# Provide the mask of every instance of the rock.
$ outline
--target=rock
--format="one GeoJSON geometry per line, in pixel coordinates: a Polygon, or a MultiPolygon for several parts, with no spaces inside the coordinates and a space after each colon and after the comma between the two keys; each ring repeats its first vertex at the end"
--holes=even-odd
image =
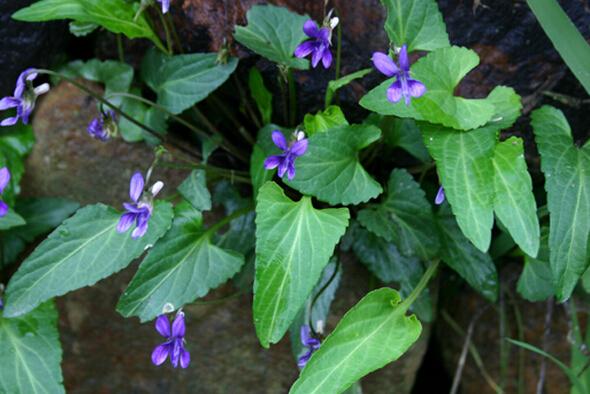
{"type": "Polygon", "coordinates": [[[20,22],[12,19],[11,15],[18,10],[27,6],[34,2],[33,0],[12,0],[0,2],[0,54],[0,67],[3,76],[0,80],[0,97],[13,94],[17,77],[21,72],[30,67],[47,67],[55,61],[56,55],[62,51],[70,38],[66,22],[35,23],[20,22]]]}
{"type": "MultiPolygon", "coordinates": [[[[158,368],[151,364],[150,353],[162,340],[153,327],[153,323],[141,324],[136,318],[124,319],[114,311],[118,300],[137,268],[137,262],[126,269],[92,286],[69,293],[57,299],[60,316],[59,329],[64,352],[62,366],[67,393],[193,393],[272,394],[287,392],[299,373],[287,338],[266,350],[261,347],[255,334],[252,315],[252,294],[248,293],[213,304],[193,304],[185,308],[187,323],[187,345],[192,357],[191,367],[175,370],[168,364],[158,368]]],[[[40,101],[34,120],[37,144],[27,161],[23,189],[26,196],[59,196],[71,198],[86,204],[102,201],[117,206],[127,199],[129,175],[136,169],[145,169],[153,159],[151,149],[142,144],[128,144],[119,140],[104,143],[91,139],[86,132],[86,125],[97,113],[95,101],[69,84],[63,83],[55,87],[40,101]]],[[[401,394],[409,393],[428,341],[429,328],[426,324],[422,337],[410,351],[395,363],[369,376],[364,383],[366,394],[390,392],[392,386],[401,394]]],[[[348,256],[343,263],[344,276],[328,324],[328,329],[333,329],[343,314],[370,290],[368,272],[348,256]]],[[[157,173],[157,177],[166,181],[168,193],[184,178],[185,172],[168,170],[157,173]]],[[[210,293],[206,299],[213,300],[235,295],[237,290],[229,283],[210,293]]],[[[101,90],[97,85],[86,83],[90,87],[101,90]]]]}

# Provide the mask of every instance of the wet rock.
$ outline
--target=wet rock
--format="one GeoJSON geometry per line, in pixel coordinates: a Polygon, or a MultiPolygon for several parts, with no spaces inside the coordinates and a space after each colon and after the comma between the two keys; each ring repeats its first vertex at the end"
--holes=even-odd
{"type": "MultiPolygon", "coordinates": [[[[64,352],[62,366],[67,393],[200,393],[265,394],[286,393],[298,374],[288,338],[266,350],[261,347],[255,334],[252,315],[252,297],[250,293],[235,296],[238,290],[229,283],[212,292],[205,300],[216,300],[227,297],[223,302],[211,304],[193,304],[185,308],[187,319],[187,345],[192,357],[192,364],[187,370],[174,370],[169,364],[159,367],[152,366],[150,359],[151,351],[162,339],[153,328],[153,323],[141,324],[136,318],[124,319],[114,311],[118,300],[137,269],[138,261],[123,271],[92,286],[75,291],[57,299],[60,316],[59,329],[64,352]]],[[[29,196],[63,196],[85,203],[105,202],[117,206],[127,198],[129,177],[135,169],[145,169],[153,159],[151,149],[141,144],[130,145],[118,140],[105,143],[90,139],[86,132],[86,125],[97,112],[93,99],[66,83],[61,83],[45,96],[39,104],[34,121],[37,143],[28,160],[23,185],[24,193],[29,196]]],[[[428,341],[429,327],[424,325],[423,335],[410,351],[395,363],[369,376],[363,384],[366,394],[389,393],[394,386],[397,393],[409,393],[428,341]]],[[[343,263],[344,277],[326,327],[333,329],[343,314],[370,290],[368,273],[354,260],[346,258],[343,263]]],[[[159,173],[157,177],[166,180],[170,192],[186,173],[168,170],[159,173]]],[[[99,86],[88,83],[89,87],[100,90],[99,86]]]]}
{"type": "Polygon", "coordinates": [[[0,54],[0,70],[2,70],[2,78],[0,78],[0,98],[13,93],[16,79],[21,72],[30,67],[48,67],[56,59],[56,55],[63,51],[69,39],[67,24],[63,22],[39,23],[31,23],[15,21],[10,17],[14,12],[31,4],[34,0],[13,0],[0,2],[0,54]]]}

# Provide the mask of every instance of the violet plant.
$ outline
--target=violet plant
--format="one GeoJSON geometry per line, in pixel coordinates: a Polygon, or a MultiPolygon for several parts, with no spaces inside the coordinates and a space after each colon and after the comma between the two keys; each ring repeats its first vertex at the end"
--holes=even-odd
{"type": "MultiPolygon", "coordinates": [[[[0,191],[0,230],[29,243],[54,230],[26,256],[24,242],[10,244],[9,258],[2,257],[0,268],[18,263],[0,296],[0,387],[8,392],[36,392],[37,376],[48,369],[43,386],[50,392],[64,392],[59,361],[61,355],[54,298],[93,284],[139,260],[143,260],[115,308],[124,317],[137,317],[143,325],[151,321],[164,341],[152,349],[153,374],[178,373],[156,368],[169,360],[174,368],[200,368],[208,351],[191,346],[191,338],[200,335],[190,306],[221,285],[252,303],[253,324],[262,348],[271,347],[290,333],[295,356],[292,366],[302,368],[289,393],[343,393],[351,387],[361,387],[364,376],[404,356],[423,335],[422,323],[431,323],[436,315],[429,282],[440,273],[461,279],[490,303],[498,302],[500,290],[498,270],[507,255],[525,264],[517,286],[521,298],[540,302],[555,296],[560,303],[588,290],[590,186],[588,146],[575,147],[564,113],[550,106],[534,110],[531,119],[546,184],[532,184],[521,137],[504,138],[521,114],[521,98],[514,89],[500,85],[479,100],[455,95],[456,86],[480,61],[475,50],[451,45],[436,0],[408,2],[381,0],[387,15],[384,27],[392,47],[388,54],[377,52],[365,62],[387,78],[365,94],[358,103],[369,115],[360,118],[331,103],[341,89],[371,72],[369,68],[341,77],[341,31],[348,21],[337,19],[338,10],[324,10],[323,25],[283,7],[256,4],[248,11],[245,25],[234,26],[233,41],[216,53],[184,53],[171,16],[180,2],[111,0],[105,15],[86,8],[55,8],[53,0],[40,0],[12,15],[14,19],[31,22],[61,19],[100,27],[127,41],[143,37],[151,42],[139,70],[120,59],[73,61],[54,70],[31,68],[19,75],[13,95],[0,100],[0,147],[0,191]],[[25,158],[32,147],[31,119],[37,98],[50,90],[47,82],[34,87],[33,80],[50,77],[53,85],[65,80],[95,99],[98,115],[87,124],[88,143],[108,150],[116,140],[153,146],[155,155],[146,159],[145,173],[130,168],[129,201],[122,204],[124,210],[99,203],[79,208],[73,201],[41,199],[34,212],[18,196],[25,158]],[[329,320],[331,302],[337,297],[344,253],[368,270],[378,288],[368,292],[346,313],[329,320]],[[316,74],[319,63],[333,79],[327,87],[325,108],[315,113],[298,105],[300,76],[316,74]],[[168,190],[156,200],[165,183],[159,180],[147,189],[153,171],[165,166],[190,169],[176,193],[168,190]],[[261,56],[274,65],[270,70],[247,66],[236,57],[238,47],[249,56],[261,56]],[[238,276],[249,277],[250,291],[237,291],[229,281],[238,276]],[[215,199],[210,191],[230,187],[233,201],[215,199]],[[41,212],[60,219],[38,226],[34,214],[41,212]],[[29,335],[18,328],[34,320],[40,335],[29,335]],[[101,93],[79,81],[80,77],[104,85],[101,93]],[[223,88],[238,92],[242,111],[234,97],[222,96],[223,88]],[[393,153],[405,150],[412,159],[401,162],[393,153]],[[213,105],[221,107],[221,118],[208,112],[213,105]],[[239,70],[248,70],[248,82],[241,81],[239,70]],[[280,96],[265,87],[278,83],[280,96]],[[19,348],[41,349],[21,356],[19,348]],[[248,270],[247,260],[254,260],[254,275],[248,270]],[[30,371],[24,374],[11,373],[14,369],[30,371]]],[[[578,377],[589,373],[575,364],[568,375],[574,387],[584,385],[578,377]]],[[[150,345],[146,345],[145,359],[150,360],[150,345]]],[[[441,281],[442,288],[457,281],[441,281]]]]}

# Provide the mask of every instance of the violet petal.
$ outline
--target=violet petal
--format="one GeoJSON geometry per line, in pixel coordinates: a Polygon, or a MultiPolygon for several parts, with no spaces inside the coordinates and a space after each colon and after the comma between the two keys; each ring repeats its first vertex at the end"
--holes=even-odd
{"type": "Polygon", "coordinates": [[[186,350],[183,348],[181,349],[180,360],[180,364],[182,368],[186,368],[189,366],[190,362],[190,353],[186,350]]]}
{"type": "Polygon", "coordinates": [[[170,345],[167,343],[159,345],[153,350],[151,357],[152,359],[152,363],[157,366],[163,364],[166,360],[169,354],[170,350],[170,345]]]}
{"type": "Polygon", "coordinates": [[[309,19],[304,23],[303,30],[306,35],[313,38],[317,37],[319,33],[319,29],[316,23],[316,22],[311,19],[309,19]]]}
{"type": "Polygon", "coordinates": [[[121,233],[125,232],[131,227],[133,223],[136,218],[137,214],[133,213],[126,213],[121,216],[121,217],[116,228],[117,232],[121,233]]]}
{"type": "Polygon", "coordinates": [[[285,158],[282,156],[274,155],[266,158],[264,164],[264,168],[268,170],[278,167],[283,160],[285,158]]]}
{"type": "Polygon", "coordinates": [[[285,151],[288,149],[288,145],[283,133],[278,130],[274,130],[271,135],[271,137],[275,145],[282,150],[285,151]]]}
{"type": "Polygon", "coordinates": [[[185,333],[185,324],[184,313],[180,312],[179,312],[176,317],[172,325],[172,336],[175,337],[184,337],[185,333]]]}
{"type": "Polygon", "coordinates": [[[0,217],[4,217],[8,212],[9,208],[7,204],[3,201],[0,200],[0,217]]]}
{"type": "Polygon", "coordinates": [[[426,89],[425,85],[421,82],[417,80],[412,79],[408,79],[407,81],[408,87],[408,91],[411,96],[417,98],[417,97],[421,97],[426,91],[426,89]]]}
{"type": "Polygon", "coordinates": [[[158,316],[155,322],[155,327],[159,334],[164,337],[167,338],[171,337],[170,324],[168,317],[165,315],[162,315],[158,316]]]}
{"type": "Polygon", "coordinates": [[[407,48],[408,47],[404,44],[400,50],[398,57],[398,60],[400,68],[404,71],[408,72],[410,69],[410,65],[408,57],[407,48]]]}
{"type": "Polygon", "coordinates": [[[391,102],[396,103],[400,101],[402,97],[402,89],[401,82],[398,80],[395,82],[388,88],[387,93],[387,99],[391,102]]]}
{"type": "Polygon", "coordinates": [[[383,53],[379,52],[375,52],[372,57],[373,64],[381,73],[389,77],[396,75],[400,71],[395,63],[390,57],[383,53]]]}
{"type": "Polygon", "coordinates": [[[11,108],[17,107],[20,103],[20,100],[17,99],[12,97],[5,97],[0,100],[0,110],[5,110],[11,108]]]}
{"type": "Polygon", "coordinates": [[[4,190],[8,184],[10,180],[11,176],[9,171],[7,167],[2,167],[0,170],[0,195],[4,190]]]}
{"type": "Polygon", "coordinates": [[[135,172],[132,177],[130,181],[130,188],[129,195],[132,200],[132,201],[137,202],[139,199],[143,191],[144,187],[144,179],[141,173],[139,172],[135,172]]]}
{"type": "Polygon", "coordinates": [[[308,147],[308,140],[306,139],[301,139],[303,140],[296,141],[292,146],[290,151],[293,155],[298,156],[299,156],[303,155],[306,151],[308,147]]]}
{"type": "Polygon", "coordinates": [[[314,50],[315,46],[314,42],[312,41],[306,41],[297,46],[297,47],[294,52],[294,55],[299,58],[303,58],[309,55],[314,50]]]}

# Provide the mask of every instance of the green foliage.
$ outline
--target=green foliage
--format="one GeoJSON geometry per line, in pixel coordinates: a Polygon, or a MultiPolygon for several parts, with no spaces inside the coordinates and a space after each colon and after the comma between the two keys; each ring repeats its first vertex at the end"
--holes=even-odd
{"type": "MultiPolygon", "coordinates": [[[[403,100],[395,104],[388,101],[386,94],[387,90],[396,78],[390,78],[372,90],[360,100],[360,104],[365,108],[383,115],[394,115],[400,117],[426,121],[457,129],[468,130],[482,126],[493,118],[495,107],[490,98],[484,99],[468,99],[452,95],[456,87],[466,74],[478,65],[479,61],[478,55],[474,51],[459,47],[449,47],[437,50],[420,59],[413,65],[411,70],[412,76],[425,84],[427,91],[423,96],[417,99],[413,99],[410,105],[406,106],[403,100]]],[[[411,5],[415,2],[406,2],[411,5]]]]}
{"type": "Polygon", "coordinates": [[[297,58],[293,55],[296,48],[306,37],[302,29],[304,24],[309,18],[292,12],[285,8],[271,5],[255,5],[247,11],[247,26],[235,26],[234,38],[241,44],[260,55],[270,60],[286,67],[298,69],[309,69],[309,61],[297,58]]]}
{"type": "Polygon", "coordinates": [[[435,0],[406,1],[402,0],[381,0],[382,5],[386,8],[387,13],[387,17],[384,28],[388,35],[391,43],[399,47],[405,44],[408,46],[408,51],[421,50],[429,51],[450,46],[449,39],[446,31],[446,27],[435,0]]]}
{"type": "Polygon", "coordinates": [[[373,124],[379,127],[382,131],[385,142],[392,147],[398,147],[404,149],[413,156],[423,162],[428,162],[432,160],[424,144],[421,133],[414,120],[410,119],[397,118],[392,116],[384,116],[377,114],[371,114],[364,123],[373,124]]]}
{"type": "Polygon", "coordinates": [[[271,137],[273,130],[281,130],[287,139],[289,138],[288,131],[275,124],[268,124],[258,131],[257,143],[254,146],[250,162],[250,174],[255,198],[260,187],[273,178],[274,174],[277,170],[266,170],[264,167],[264,162],[267,156],[281,153],[280,149],[277,148],[272,141],[271,137]]]}
{"type": "Polygon", "coordinates": [[[57,326],[58,315],[54,303],[50,301],[39,306],[27,314],[17,318],[9,319],[0,316],[0,367],[0,393],[28,393],[32,394],[49,393],[65,393],[60,365],[62,356],[62,350],[59,341],[57,326]]]}
{"type": "Polygon", "coordinates": [[[15,208],[16,212],[20,214],[26,223],[25,225],[9,230],[0,235],[1,254],[0,267],[13,263],[21,252],[25,250],[26,244],[32,242],[38,237],[50,231],[56,227],[80,207],[77,203],[66,199],[54,198],[32,198],[34,199],[18,200],[15,208]]]}
{"type": "Polygon", "coordinates": [[[8,167],[11,174],[10,182],[2,193],[2,200],[11,206],[14,204],[16,196],[20,193],[20,181],[25,171],[24,162],[25,157],[31,150],[35,141],[34,134],[31,125],[25,125],[19,122],[18,124],[8,127],[2,127],[0,130],[0,168],[5,166],[8,167]]]}
{"type": "Polygon", "coordinates": [[[255,66],[250,69],[248,83],[250,92],[252,97],[255,101],[262,118],[262,123],[265,125],[271,123],[272,119],[272,94],[268,90],[264,84],[264,81],[261,74],[255,66]]]}
{"type": "Polygon", "coordinates": [[[225,82],[236,69],[238,62],[238,58],[230,58],[226,64],[219,63],[215,53],[200,53],[180,55],[168,57],[153,52],[146,55],[142,64],[142,77],[146,82],[158,95],[157,103],[161,105],[174,114],[178,114],[204,99],[225,82]]]}
{"type": "Polygon", "coordinates": [[[5,230],[24,225],[26,223],[25,220],[12,209],[9,209],[5,216],[0,218],[0,230],[5,230]]]}
{"type": "Polygon", "coordinates": [[[171,228],[166,234],[150,251],[118,303],[117,310],[125,317],[138,316],[141,321],[151,320],[163,312],[164,306],[169,303],[177,309],[207,294],[209,290],[217,287],[235,275],[244,263],[244,257],[238,253],[220,248],[211,242],[211,238],[217,229],[216,225],[207,230],[203,227],[201,213],[185,202],[177,206],[175,219],[171,228]]]}
{"type": "Polygon", "coordinates": [[[552,274],[549,262],[550,258],[548,243],[549,231],[547,227],[544,227],[541,232],[540,247],[537,257],[534,258],[525,254],[524,268],[518,281],[517,290],[521,296],[529,301],[534,302],[545,300],[554,294],[554,287],[552,281],[552,274]]]}
{"type": "Polygon", "coordinates": [[[477,291],[483,296],[492,302],[496,301],[498,294],[498,277],[495,265],[489,255],[476,249],[463,234],[459,228],[453,216],[447,206],[443,206],[438,213],[437,218],[437,227],[439,231],[441,243],[440,255],[442,260],[465,280],[477,291]]]}
{"type": "Polygon", "coordinates": [[[278,185],[268,181],[260,190],[257,198],[256,215],[256,275],[254,287],[254,320],[258,337],[264,348],[279,341],[291,324],[309,296],[328,262],[336,244],[345,231],[348,224],[349,212],[346,208],[317,210],[312,206],[311,198],[304,196],[298,203],[289,199],[278,185]]]}
{"type": "Polygon", "coordinates": [[[492,161],[494,172],[494,211],[498,218],[509,231],[515,241],[527,255],[536,257],[539,247],[540,229],[536,213],[537,209],[532,189],[532,183],[524,157],[523,140],[516,137],[511,137],[505,141],[498,143],[492,161]]]}
{"type": "Polygon", "coordinates": [[[365,68],[344,76],[336,80],[333,80],[329,82],[326,90],[325,103],[326,108],[329,107],[336,92],[341,88],[348,85],[355,80],[362,78],[368,74],[374,69],[371,68],[365,68]]]}
{"type": "Polygon", "coordinates": [[[69,30],[74,36],[79,37],[84,37],[90,34],[96,30],[99,26],[97,24],[90,22],[83,22],[73,21],[69,23],[69,30]]]}
{"type": "Polygon", "coordinates": [[[580,277],[588,267],[589,258],[588,249],[588,238],[590,234],[590,177],[590,146],[587,142],[581,149],[574,146],[570,127],[562,112],[552,107],[545,106],[532,113],[532,123],[538,148],[541,155],[541,168],[545,176],[545,188],[548,197],[548,208],[550,215],[550,230],[549,239],[550,261],[557,298],[561,301],[568,300],[580,277]]]}
{"type": "Polygon", "coordinates": [[[570,69],[586,90],[590,95],[590,70],[588,66],[590,63],[590,47],[588,43],[563,10],[557,1],[553,0],[527,0],[528,4],[537,18],[545,32],[548,36],[559,53],[570,69]]]}
{"type": "Polygon", "coordinates": [[[196,209],[200,211],[207,211],[211,209],[211,194],[207,188],[206,179],[206,174],[204,170],[193,170],[189,176],[182,182],[178,188],[179,193],[196,209]]]}
{"type": "Polygon", "coordinates": [[[310,137],[306,154],[298,158],[296,162],[297,173],[295,178],[287,184],[304,194],[308,194],[333,205],[338,204],[358,204],[376,197],[382,192],[382,187],[368,173],[359,162],[359,151],[379,139],[381,133],[378,128],[368,125],[339,126],[323,133],[317,133],[310,137]]]}
{"type": "Polygon", "coordinates": [[[435,233],[433,237],[434,220],[430,203],[426,199],[425,194],[409,173],[403,169],[393,169],[388,182],[387,195],[381,203],[369,206],[358,213],[358,220],[365,227],[374,233],[395,244],[402,254],[409,256],[416,256],[424,260],[428,260],[436,255],[439,247],[439,243],[435,233]]]}
{"type": "Polygon", "coordinates": [[[4,317],[14,317],[27,313],[48,299],[94,283],[124,268],[153,244],[169,229],[173,214],[170,203],[158,201],[155,205],[147,234],[139,239],[133,240],[128,232],[121,234],[115,230],[121,214],[113,209],[100,204],[85,207],[77,211],[75,215],[65,221],[44,240],[22,264],[9,282],[6,291],[4,317]]]}
{"type": "Polygon", "coordinates": [[[140,15],[135,19],[136,9],[134,5],[123,0],[42,0],[16,12],[12,17],[17,20],[29,22],[41,22],[64,19],[70,19],[82,23],[95,23],[114,33],[121,33],[130,38],[147,38],[153,41],[157,46],[162,47],[160,40],[151,28],[144,15],[140,15]]]}
{"type": "Polygon", "coordinates": [[[369,373],[382,367],[403,355],[421,334],[422,326],[415,316],[406,316],[406,307],[400,304],[400,296],[394,289],[382,288],[369,293],[345,314],[335,329],[326,339],[320,348],[312,357],[291,389],[290,394],[341,393],[358,380],[369,373]]]}
{"type": "MultiPolygon", "coordinates": [[[[147,126],[163,135],[167,130],[167,114],[161,110],[150,106],[138,100],[130,98],[126,98],[122,100],[121,110],[139,122],[147,126]]],[[[137,142],[143,140],[153,145],[157,144],[161,140],[149,133],[139,126],[125,118],[119,117],[119,131],[124,140],[128,142],[137,142]]],[[[132,94],[140,94],[139,89],[131,89],[132,94]]]]}
{"type": "Polygon", "coordinates": [[[338,106],[332,105],[314,115],[312,114],[306,114],[304,118],[304,126],[307,137],[319,132],[324,132],[332,128],[349,125],[342,110],[338,106]]]}

